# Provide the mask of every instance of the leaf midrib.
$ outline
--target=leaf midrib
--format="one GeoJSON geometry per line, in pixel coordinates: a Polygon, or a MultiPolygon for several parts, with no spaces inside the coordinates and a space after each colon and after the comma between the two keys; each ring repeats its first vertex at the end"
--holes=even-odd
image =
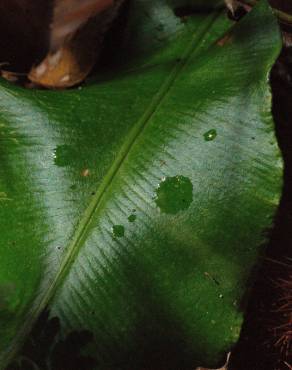
{"type": "Polygon", "coordinates": [[[172,71],[161,86],[143,115],[137,122],[131,131],[126,141],[122,146],[117,157],[111,166],[94,196],[86,209],[68,246],[59,270],[54,279],[50,284],[40,302],[30,313],[16,336],[14,341],[8,351],[3,368],[3,370],[14,357],[23,343],[27,334],[40,314],[46,307],[65,278],[69,270],[85,239],[92,220],[102,202],[103,197],[113,182],[120,169],[134,146],[137,140],[143,133],[152,117],[157,111],[183,69],[191,57],[193,57],[200,48],[204,35],[208,33],[212,25],[221,13],[221,11],[217,11],[203,19],[203,25],[196,30],[188,46],[178,62],[176,64],[172,71]]]}

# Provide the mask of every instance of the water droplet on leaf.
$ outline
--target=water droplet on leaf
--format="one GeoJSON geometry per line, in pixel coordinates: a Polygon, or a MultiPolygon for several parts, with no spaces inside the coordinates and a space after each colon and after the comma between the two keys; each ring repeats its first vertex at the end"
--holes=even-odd
{"type": "Polygon", "coordinates": [[[213,141],[217,136],[217,131],[214,129],[212,129],[208,131],[204,134],[204,137],[205,141],[213,141]]]}
{"type": "Polygon", "coordinates": [[[135,222],[135,221],[137,217],[136,215],[132,214],[128,217],[128,221],[132,223],[135,222]]]}
{"type": "Polygon", "coordinates": [[[157,205],[163,213],[171,214],[175,214],[181,211],[188,209],[193,200],[193,186],[189,178],[182,176],[177,176],[173,177],[168,177],[164,179],[159,185],[156,191],[155,201],[157,205]]]}
{"type": "Polygon", "coordinates": [[[57,166],[62,167],[68,166],[72,157],[73,152],[72,148],[68,145],[59,145],[55,148],[54,153],[54,162],[57,166]]]}

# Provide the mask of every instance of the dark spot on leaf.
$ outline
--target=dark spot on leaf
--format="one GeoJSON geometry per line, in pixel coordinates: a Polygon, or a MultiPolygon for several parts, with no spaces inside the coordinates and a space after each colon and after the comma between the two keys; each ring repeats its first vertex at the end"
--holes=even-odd
{"type": "Polygon", "coordinates": [[[128,221],[131,223],[135,222],[135,221],[137,217],[135,214],[132,214],[128,217],[128,221]]]}
{"type": "Polygon", "coordinates": [[[214,275],[208,272],[204,272],[204,275],[214,283],[219,286],[220,285],[220,281],[219,283],[218,279],[215,278],[214,275]]]}
{"type": "Polygon", "coordinates": [[[171,214],[175,214],[181,211],[185,210],[189,207],[193,200],[193,186],[190,180],[183,176],[177,176],[173,177],[168,177],[162,181],[156,191],[155,201],[157,205],[163,213],[171,214]]]}
{"type": "Polygon", "coordinates": [[[112,228],[112,232],[114,237],[116,238],[120,238],[124,236],[125,232],[125,230],[124,226],[120,225],[114,225],[112,228]]]}

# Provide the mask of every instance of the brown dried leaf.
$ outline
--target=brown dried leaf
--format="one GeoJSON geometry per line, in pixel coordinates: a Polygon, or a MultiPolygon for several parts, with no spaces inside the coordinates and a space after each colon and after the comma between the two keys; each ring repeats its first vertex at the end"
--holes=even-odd
{"type": "Polygon", "coordinates": [[[97,59],[105,33],[116,15],[117,11],[123,0],[0,0],[0,68],[2,77],[11,81],[17,80],[17,76],[25,73],[33,84],[50,88],[64,88],[73,86],[83,81],[90,72],[97,59]]]}
{"type": "Polygon", "coordinates": [[[87,22],[89,18],[93,17],[98,14],[109,8],[114,6],[114,1],[112,0],[57,0],[55,4],[53,21],[51,27],[52,29],[50,37],[50,46],[51,50],[55,50],[62,46],[62,45],[66,39],[71,38],[78,29],[87,22]]]}
{"type": "Polygon", "coordinates": [[[65,88],[73,86],[83,81],[90,72],[96,61],[103,38],[105,32],[111,23],[116,14],[119,7],[123,0],[57,0],[55,4],[53,20],[51,27],[50,40],[50,49],[45,59],[37,66],[32,68],[28,76],[30,80],[36,84],[49,88],[65,88]]]}

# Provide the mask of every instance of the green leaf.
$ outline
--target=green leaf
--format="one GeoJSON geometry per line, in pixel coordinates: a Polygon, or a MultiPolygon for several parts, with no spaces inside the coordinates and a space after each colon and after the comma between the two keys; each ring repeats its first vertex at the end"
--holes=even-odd
{"type": "Polygon", "coordinates": [[[182,19],[174,14],[173,2],[158,0],[137,0],[129,8],[129,19],[118,47],[111,53],[113,60],[82,87],[68,91],[48,91],[26,90],[1,80],[0,95],[0,286],[1,367],[11,360],[27,337],[32,325],[47,306],[60,320],[62,332],[90,330],[94,335],[91,352],[95,355],[100,369],[193,368],[199,365],[214,367],[224,364],[225,354],[236,341],[240,331],[248,282],[279,201],[282,181],[282,161],[274,134],[268,74],[280,50],[280,40],[276,21],[264,0],[236,26],[221,11],[201,12],[182,19]]]}

